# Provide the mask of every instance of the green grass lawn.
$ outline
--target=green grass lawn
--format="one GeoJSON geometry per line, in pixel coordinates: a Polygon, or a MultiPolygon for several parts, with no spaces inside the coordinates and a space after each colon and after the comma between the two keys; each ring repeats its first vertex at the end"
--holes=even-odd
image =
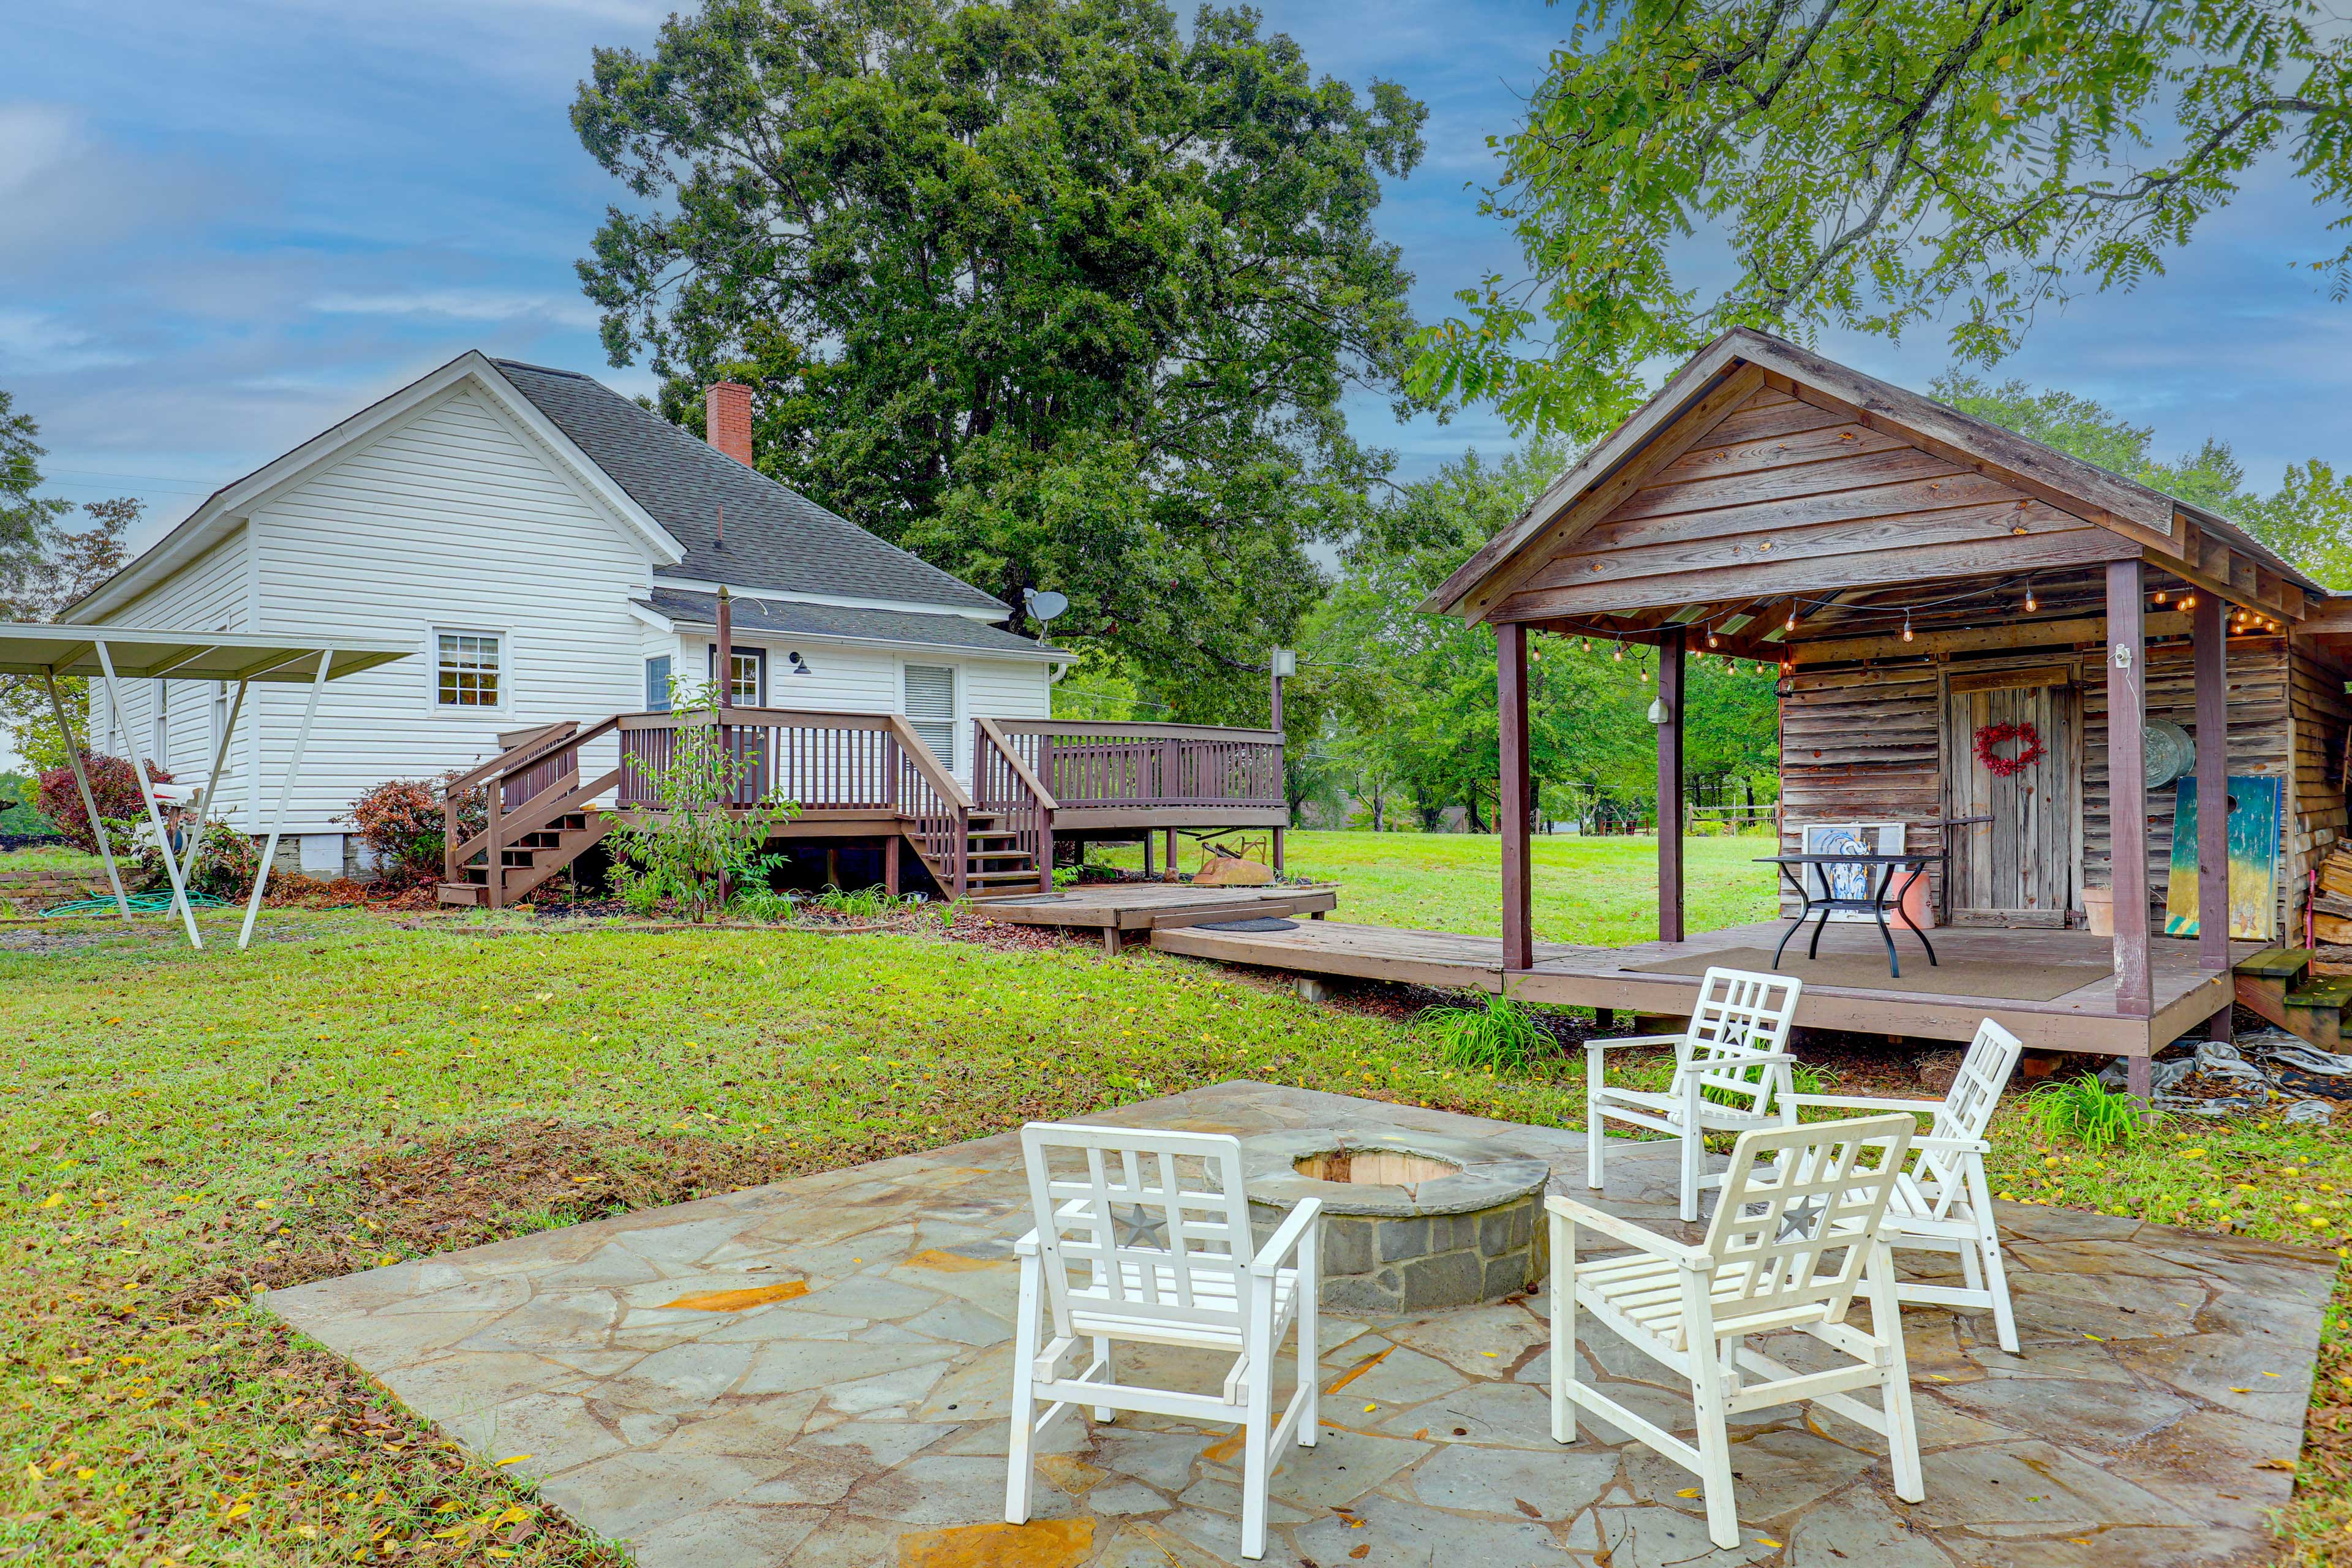
{"type": "Polygon", "coordinates": [[[11,873],[54,874],[102,879],[106,876],[103,858],[66,845],[54,845],[0,851],[0,878],[11,873]]]}
{"type": "MultiPolygon", "coordinates": [[[[1501,840],[1492,835],[1297,831],[1286,837],[1287,873],[1341,882],[1339,921],[1472,934],[1499,935],[1501,840]]],[[[1657,841],[1654,836],[1593,837],[1537,837],[1532,846],[1535,930],[1538,940],[1593,945],[1618,945],[1656,938],[1657,841]]],[[[1688,929],[1702,931],[1774,917],[1773,868],[1755,864],[1755,857],[1774,852],[1769,835],[1686,839],[1685,879],[1688,929]]],[[[1089,858],[1131,869],[1141,866],[1139,845],[1103,845],[1090,852],[1089,858]]],[[[1189,872],[1200,864],[1200,849],[1189,840],[1180,840],[1180,868],[1189,872]]]]}
{"type": "MultiPolygon", "coordinates": [[[[1452,1068],[1420,1028],[1363,1010],[1312,1006],[1238,973],[1138,950],[1112,961],[1087,943],[1014,952],[931,936],[531,930],[511,917],[467,917],[411,929],[374,915],[277,911],[254,950],[188,952],[158,921],[122,939],[102,921],[65,925],[92,946],[0,955],[0,1557],[45,1563],[467,1563],[619,1564],[498,1471],[436,1442],[380,1392],[252,1306],[257,1289],[917,1149],[1232,1078],[1256,1078],[1549,1124],[1580,1117],[1579,1063],[1557,1055],[1498,1075],[1452,1068]]],[[[2143,1148],[2101,1157],[2043,1142],[2014,1108],[1996,1124],[1995,1184],[2020,1197],[2336,1247],[2352,1235],[2352,1152],[2329,1130],[2171,1128],[2143,1148]]],[[[2295,1561],[2326,1563],[2352,1542],[2352,1484],[2343,1469],[2352,1367],[2332,1321],[2299,1500],[2285,1524],[2295,1561]]],[[[1405,839],[1412,850],[1448,853],[1493,842],[1405,839]]]]}

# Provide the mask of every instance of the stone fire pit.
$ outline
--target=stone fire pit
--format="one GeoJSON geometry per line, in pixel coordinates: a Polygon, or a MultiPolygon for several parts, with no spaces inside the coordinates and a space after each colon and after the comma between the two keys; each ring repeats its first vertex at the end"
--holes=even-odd
{"type": "Polygon", "coordinates": [[[1304,1196],[1322,1199],[1324,1233],[1320,1301],[1335,1310],[1370,1314],[1400,1314],[1491,1301],[1528,1289],[1540,1281],[1549,1256],[1541,1209],[1549,1167],[1542,1160],[1513,1156],[1475,1142],[1376,1127],[1268,1134],[1243,1141],[1250,1198],[1269,1230],[1304,1196]]]}

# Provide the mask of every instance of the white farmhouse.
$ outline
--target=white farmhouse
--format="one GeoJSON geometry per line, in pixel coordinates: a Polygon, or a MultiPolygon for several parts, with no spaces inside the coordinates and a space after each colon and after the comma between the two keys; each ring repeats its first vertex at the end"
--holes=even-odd
{"type": "MultiPolygon", "coordinates": [[[[501,735],[667,707],[672,685],[714,679],[717,595],[727,588],[732,610],[733,700],[747,707],[900,716],[967,791],[973,786],[972,719],[1045,720],[1053,669],[1071,656],[1002,628],[1010,607],[803,497],[751,468],[750,389],[725,384],[709,389],[707,444],[587,376],[468,353],[215,493],[168,535],[70,610],[65,619],[149,627],[352,637],[412,643],[422,655],[328,687],[288,824],[306,870],[329,876],[358,868],[342,815],[358,794],[391,777],[429,777],[499,755],[501,735]]],[[[209,766],[230,715],[223,685],[163,679],[131,683],[119,714],[94,690],[89,731],[99,750],[146,755],[192,783],[209,766]]],[[[278,777],[300,719],[305,689],[256,689],[229,742],[218,813],[247,831],[258,831],[268,806],[252,783],[278,777]]]]}

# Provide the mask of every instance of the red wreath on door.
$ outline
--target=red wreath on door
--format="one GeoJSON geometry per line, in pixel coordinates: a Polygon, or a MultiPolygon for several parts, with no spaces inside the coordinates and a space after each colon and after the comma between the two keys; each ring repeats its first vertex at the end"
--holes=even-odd
{"type": "Polygon", "coordinates": [[[1974,732],[1974,753],[1978,761],[1997,777],[2010,777],[2041,761],[2047,753],[2037,730],[2032,723],[2007,721],[1982,726],[1974,732]],[[1997,749],[2012,742],[2021,742],[2020,748],[2014,754],[2004,754],[1997,749]]]}

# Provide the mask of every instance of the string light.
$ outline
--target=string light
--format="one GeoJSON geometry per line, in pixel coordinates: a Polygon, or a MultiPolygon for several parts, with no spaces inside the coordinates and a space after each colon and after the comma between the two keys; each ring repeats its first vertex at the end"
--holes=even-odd
{"type": "Polygon", "coordinates": [[[1798,627],[1798,616],[1796,609],[1792,606],[1785,623],[1785,630],[1792,632],[1798,627]]]}
{"type": "Polygon", "coordinates": [[[1622,640],[1613,648],[1612,657],[1613,660],[1622,663],[1624,656],[1622,640]]]}
{"type": "Polygon", "coordinates": [[[1737,673],[1737,659],[1727,654],[1724,658],[1724,666],[1726,673],[1737,673]]]}
{"type": "Polygon", "coordinates": [[[1904,642],[1908,643],[1914,641],[1914,635],[1909,613],[1906,609],[1905,616],[1901,637],[1904,642]]]}
{"type": "Polygon", "coordinates": [[[1718,637],[1714,629],[1710,627],[1706,636],[1706,644],[1708,647],[1713,648],[1718,647],[1718,637]]]}
{"type": "MultiPolygon", "coordinates": [[[[2179,602],[2179,608],[2184,612],[2194,608],[2197,602],[2194,595],[2185,595],[2179,602]]],[[[2162,597],[2159,594],[2159,604],[2162,597]]]]}
{"type": "MultiPolygon", "coordinates": [[[[2160,587],[2155,592],[2154,600],[2155,604],[2160,606],[2167,603],[2168,590],[2160,587]]],[[[2182,607],[2186,607],[2190,601],[2184,599],[2182,607]]]]}
{"type": "Polygon", "coordinates": [[[2033,588],[2029,579],[2024,602],[2024,607],[2027,613],[2033,613],[2038,607],[2033,588]]]}

